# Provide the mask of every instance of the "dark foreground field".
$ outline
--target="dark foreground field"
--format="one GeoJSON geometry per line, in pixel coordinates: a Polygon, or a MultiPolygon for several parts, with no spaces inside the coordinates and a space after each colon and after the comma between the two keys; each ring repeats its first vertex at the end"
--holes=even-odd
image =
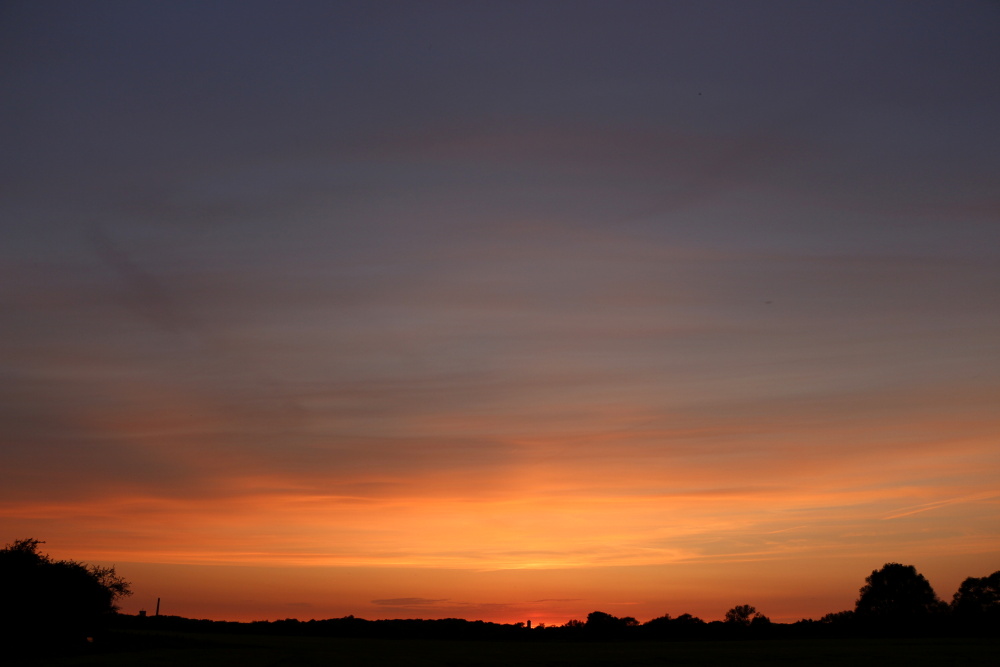
{"type": "Polygon", "coordinates": [[[510,666],[658,666],[737,665],[741,667],[795,665],[854,667],[894,664],[917,666],[996,665],[1000,656],[1000,641],[983,639],[847,639],[694,642],[625,642],[619,643],[575,642],[499,642],[318,638],[122,632],[111,638],[115,645],[89,654],[40,661],[33,664],[55,667],[90,666],[280,667],[347,666],[383,667],[510,666]]]}

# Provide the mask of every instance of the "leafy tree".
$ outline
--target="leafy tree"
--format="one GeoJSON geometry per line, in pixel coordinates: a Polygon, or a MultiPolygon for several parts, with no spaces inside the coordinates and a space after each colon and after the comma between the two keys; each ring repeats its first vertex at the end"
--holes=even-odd
{"type": "Polygon", "coordinates": [[[639,623],[634,617],[624,617],[620,618],[605,612],[595,611],[589,614],[586,621],[585,628],[588,634],[595,636],[602,636],[617,635],[623,632],[628,628],[638,627],[639,623]]]}
{"type": "Polygon", "coordinates": [[[667,628],[672,624],[674,620],[668,612],[662,616],[651,619],[643,624],[644,627],[656,629],[667,628]]]}
{"type": "Polygon", "coordinates": [[[618,625],[619,618],[605,612],[595,611],[588,614],[586,624],[588,628],[613,627],[618,625]]]}
{"type": "Polygon", "coordinates": [[[671,637],[697,637],[706,624],[703,620],[688,613],[673,618],[669,613],[645,622],[642,627],[647,636],[664,638],[671,637]]]}
{"type": "Polygon", "coordinates": [[[705,625],[705,623],[702,619],[689,613],[684,613],[672,620],[677,625],[689,627],[705,625]]]}
{"type": "Polygon", "coordinates": [[[951,608],[955,615],[965,619],[976,618],[1000,618],[1000,570],[986,577],[977,578],[971,577],[964,580],[953,597],[951,608]]]}
{"type": "Polygon", "coordinates": [[[29,539],[16,540],[0,551],[0,632],[7,634],[6,645],[16,649],[48,648],[79,642],[95,635],[109,616],[117,610],[115,602],[131,593],[130,584],[118,575],[113,567],[90,566],[70,560],[56,561],[38,551],[41,540],[29,539]]]}
{"type": "Polygon", "coordinates": [[[751,605],[737,605],[725,613],[725,622],[731,624],[746,627],[753,625],[762,625],[771,623],[769,618],[757,612],[756,608],[751,605]]]}
{"type": "Polygon", "coordinates": [[[946,606],[937,596],[928,581],[916,571],[915,566],[896,563],[886,563],[881,569],[873,571],[860,591],[855,610],[856,615],[860,620],[895,623],[902,623],[927,620],[945,610],[946,606]]]}
{"type": "Polygon", "coordinates": [[[748,605],[737,605],[726,612],[724,620],[728,623],[745,626],[749,626],[752,617],[756,611],[755,607],[748,605]]]}
{"type": "Polygon", "coordinates": [[[124,578],[117,574],[114,567],[103,567],[90,564],[87,568],[96,581],[111,594],[112,606],[112,611],[118,611],[119,607],[114,603],[123,598],[132,594],[130,582],[126,581],[124,578]]]}

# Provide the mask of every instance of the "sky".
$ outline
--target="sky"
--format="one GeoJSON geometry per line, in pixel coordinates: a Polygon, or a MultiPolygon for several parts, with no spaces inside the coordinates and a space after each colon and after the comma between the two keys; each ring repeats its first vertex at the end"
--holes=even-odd
{"type": "Polygon", "coordinates": [[[136,592],[122,607],[192,617],[230,620],[445,617],[558,624],[596,610],[645,621],[669,613],[718,619],[735,604],[751,604],[774,620],[793,621],[851,608],[865,577],[888,561],[914,565],[947,601],[964,578],[1000,570],[1000,111],[998,2],[824,2],[4,2],[0,14],[0,543],[33,536],[54,557],[116,566],[136,592]]]}

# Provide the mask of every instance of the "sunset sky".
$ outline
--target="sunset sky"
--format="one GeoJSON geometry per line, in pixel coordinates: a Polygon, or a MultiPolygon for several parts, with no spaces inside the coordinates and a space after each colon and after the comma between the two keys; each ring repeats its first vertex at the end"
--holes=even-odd
{"type": "Polygon", "coordinates": [[[982,1],[698,2],[3,2],[0,19],[0,544],[34,536],[52,556],[115,565],[136,591],[122,607],[208,619],[449,617],[559,624],[597,610],[641,620],[689,612],[711,621],[743,602],[782,622],[852,608],[865,576],[888,561],[913,564],[948,601],[963,578],[1000,570],[1000,3],[982,1]]]}

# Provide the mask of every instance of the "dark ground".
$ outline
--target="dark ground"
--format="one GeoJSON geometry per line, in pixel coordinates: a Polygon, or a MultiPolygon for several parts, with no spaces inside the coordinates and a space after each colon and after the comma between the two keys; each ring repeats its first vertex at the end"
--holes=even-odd
{"type": "Polygon", "coordinates": [[[893,665],[948,667],[999,664],[1000,639],[806,639],[796,640],[640,642],[536,642],[453,641],[398,639],[358,639],[118,631],[85,653],[29,662],[45,667],[105,666],[154,667],[294,667],[303,666],[428,667],[571,666],[692,666],[737,665],[741,667],[795,665],[854,667],[893,665]]]}

